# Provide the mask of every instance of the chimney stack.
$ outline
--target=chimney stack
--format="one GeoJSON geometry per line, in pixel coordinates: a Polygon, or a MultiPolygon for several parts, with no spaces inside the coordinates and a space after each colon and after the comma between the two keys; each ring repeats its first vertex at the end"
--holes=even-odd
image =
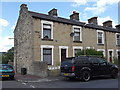
{"type": "Polygon", "coordinates": [[[112,21],[110,20],[103,22],[103,26],[106,27],[112,27],[112,21]]]}
{"type": "Polygon", "coordinates": [[[21,4],[20,9],[20,13],[23,12],[29,11],[28,10],[27,4],[21,4]]]}
{"type": "Polygon", "coordinates": [[[54,8],[47,13],[51,16],[58,16],[57,11],[58,10],[54,8]]]}
{"type": "Polygon", "coordinates": [[[119,32],[120,30],[120,24],[118,24],[117,26],[116,24],[116,28],[119,32]]]}
{"type": "Polygon", "coordinates": [[[78,13],[75,11],[74,10],[72,15],[70,15],[70,19],[73,20],[78,20],[79,22],[79,13],[78,13]]]}
{"type": "Polygon", "coordinates": [[[98,24],[97,21],[97,17],[93,17],[89,19],[88,18],[88,23],[91,24],[98,24]]]}

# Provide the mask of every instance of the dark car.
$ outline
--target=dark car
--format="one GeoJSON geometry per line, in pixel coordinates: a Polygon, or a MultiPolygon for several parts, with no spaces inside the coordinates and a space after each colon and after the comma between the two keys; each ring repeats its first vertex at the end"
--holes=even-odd
{"type": "Polygon", "coordinates": [[[61,64],[61,75],[70,79],[76,79],[74,78],[82,79],[84,81],[89,81],[92,77],[99,76],[107,76],[105,75],[109,76],[108,75],[112,77],[113,78],[117,78],[118,74],[118,69],[117,65],[111,64],[113,63],[108,62],[102,58],[95,57],[89,56],[78,56],[80,57],[76,57],[66,58],[61,64]]]}
{"type": "Polygon", "coordinates": [[[14,79],[15,72],[14,71],[13,67],[11,65],[7,64],[0,64],[0,77],[3,78],[9,78],[14,79]]]}

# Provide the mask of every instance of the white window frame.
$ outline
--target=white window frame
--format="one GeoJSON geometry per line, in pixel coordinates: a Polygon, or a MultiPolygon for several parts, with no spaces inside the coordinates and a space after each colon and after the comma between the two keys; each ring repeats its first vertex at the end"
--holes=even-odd
{"type": "Polygon", "coordinates": [[[120,45],[120,44],[117,43],[117,35],[120,35],[120,33],[116,33],[115,36],[116,41],[116,45],[120,45]]]}
{"type": "Polygon", "coordinates": [[[120,49],[117,49],[116,52],[116,56],[118,59],[118,53],[120,50],[120,49]]]}
{"type": "Polygon", "coordinates": [[[113,60],[114,54],[114,50],[112,49],[108,49],[108,60],[110,63],[109,58],[109,51],[112,51],[112,62],[115,62],[113,60]]]}
{"type": "Polygon", "coordinates": [[[97,30],[97,44],[104,44],[104,37],[105,39],[104,35],[104,31],[100,30],[97,30]],[[99,43],[98,40],[98,33],[101,32],[102,34],[102,43],[99,43]]]}
{"type": "Polygon", "coordinates": [[[54,56],[53,58],[54,54],[54,46],[50,45],[41,45],[41,61],[43,61],[43,49],[46,48],[52,48],[52,65],[54,65],[54,56]]]}
{"type": "Polygon", "coordinates": [[[59,54],[60,64],[61,62],[61,49],[66,49],[66,57],[68,57],[68,48],[70,47],[66,46],[59,46],[59,54]]]}
{"type": "Polygon", "coordinates": [[[51,38],[49,39],[53,39],[53,22],[51,21],[41,20],[41,38],[43,39],[44,38],[43,35],[43,24],[50,24],[51,26],[51,38]]]}
{"type": "MultiPolygon", "coordinates": [[[[74,32],[74,28],[79,28],[80,30],[80,41],[82,41],[82,27],[80,26],[73,26],[72,29],[73,34],[74,32]]],[[[73,37],[73,42],[74,40],[74,35],[73,37]]]]}
{"type": "Polygon", "coordinates": [[[75,49],[81,49],[82,51],[83,47],[79,46],[73,46],[73,57],[75,57],[75,49]]]}
{"type": "Polygon", "coordinates": [[[103,54],[105,58],[105,49],[97,49],[97,51],[103,51],[103,54]]]}

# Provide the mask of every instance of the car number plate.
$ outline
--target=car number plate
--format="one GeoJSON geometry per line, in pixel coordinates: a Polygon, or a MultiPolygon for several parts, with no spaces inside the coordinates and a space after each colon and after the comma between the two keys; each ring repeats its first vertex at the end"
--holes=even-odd
{"type": "Polygon", "coordinates": [[[64,73],[65,77],[66,76],[70,75],[68,73],[64,73]]]}
{"type": "Polygon", "coordinates": [[[2,75],[2,77],[9,77],[9,75],[2,75]]]}

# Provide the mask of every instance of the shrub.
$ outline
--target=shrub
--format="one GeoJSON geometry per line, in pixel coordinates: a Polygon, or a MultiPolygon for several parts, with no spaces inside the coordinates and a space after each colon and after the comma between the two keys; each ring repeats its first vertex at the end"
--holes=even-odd
{"type": "Polygon", "coordinates": [[[85,55],[86,56],[94,56],[103,57],[103,53],[101,51],[97,51],[94,49],[84,49],[82,50],[78,52],[77,51],[77,56],[85,55]]]}

